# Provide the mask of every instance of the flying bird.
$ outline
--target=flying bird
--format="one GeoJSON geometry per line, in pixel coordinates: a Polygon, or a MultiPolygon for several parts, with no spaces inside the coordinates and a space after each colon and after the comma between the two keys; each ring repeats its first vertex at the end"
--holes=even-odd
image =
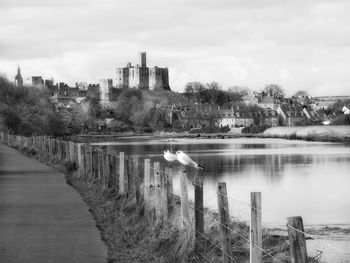
{"type": "Polygon", "coordinates": [[[178,160],[177,157],[178,156],[174,154],[169,151],[170,150],[165,150],[164,153],[164,159],[169,162],[173,162],[178,160]]]}
{"type": "Polygon", "coordinates": [[[186,166],[191,166],[197,169],[204,169],[204,167],[200,165],[195,162],[186,154],[182,151],[177,151],[176,153],[177,159],[180,163],[186,166]]]}

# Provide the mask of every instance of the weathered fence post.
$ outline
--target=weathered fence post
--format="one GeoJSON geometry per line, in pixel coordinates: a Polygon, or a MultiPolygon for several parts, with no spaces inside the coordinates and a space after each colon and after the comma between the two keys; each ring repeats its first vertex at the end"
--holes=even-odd
{"type": "Polygon", "coordinates": [[[119,167],[118,164],[119,157],[116,152],[113,155],[114,166],[113,175],[114,189],[118,190],[119,193],[119,184],[118,167],[119,167]]]}
{"type": "Polygon", "coordinates": [[[97,167],[98,179],[101,183],[102,178],[103,180],[102,169],[102,151],[101,147],[98,147],[97,150],[97,167]]]}
{"type": "Polygon", "coordinates": [[[69,142],[67,141],[65,141],[65,153],[66,151],[65,159],[66,161],[70,161],[69,150],[69,142]]]}
{"type": "Polygon", "coordinates": [[[134,170],[133,169],[134,178],[135,190],[136,204],[136,208],[139,213],[141,213],[142,209],[142,203],[141,186],[140,188],[141,183],[139,161],[138,157],[134,157],[133,160],[134,166],[133,164],[134,170]]]}
{"type": "Polygon", "coordinates": [[[133,156],[129,155],[126,159],[126,177],[127,185],[126,190],[127,188],[127,197],[134,201],[135,199],[135,186],[134,182],[135,180],[133,172],[134,170],[133,156]]]}
{"type": "Polygon", "coordinates": [[[189,211],[188,193],[187,188],[187,176],[185,172],[180,171],[180,194],[181,202],[182,222],[183,227],[188,226],[190,222],[189,211]]]}
{"type": "Polygon", "coordinates": [[[306,263],[307,261],[307,253],[304,229],[302,217],[298,216],[296,217],[288,217],[287,220],[287,224],[289,240],[291,255],[291,262],[294,263],[306,263]]]}
{"type": "Polygon", "coordinates": [[[108,181],[107,164],[107,151],[106,146],[102,146],[101,149],[101,167],[103,182],[103,188],[108,188],[108,181]]]}
{"type": "MultiPolygon", "coordinates": [[[[57,155],[58,159],[62,160],[62,153],[61,142],[58,138],[56,144],[57,142],[57,151],[58,151],[57,155]]],[[[40,138],[39,140],[39,146],[40,144],[40,138]]]]}
{"type": "Polygon", "coordinates": [[[98,149],[97,147],[93,147],[92,152],[93,156],[92,154],[93,160],[93,175],[94,179],[98,179],[98,149]]]}
{"type": "Polygon", "coordinates": [[[261,210],[261,192],[251,192],[251,211],[250,234],[250,263],[262,263],[262,233],[261,210]]]}
{"type": "Polygon", "coordinates": [[[74,162],[74,142],[70,141],[68,142],[69,154],[69,158],[71,162],[74,162]]]}
{"type": "Polygon", "coordinates": [[[229,220],[229,215],[228,200],[227,196],[226,183],[218,183],[217,188],[218,207],[219,215],[220,227],[222,240],[223,262],[226,263],[232,263],[232,256],[230,240],[229,220]]]}
{"type": "Polygon", "coordinates": [[[105,164],[106,172],[107,181],[106,184],[106,188],[110,188],[111,186],[111,177],[110,179],[111,175],[110,177],[111,172],[110,165],[110,155],[108,154],[106,154],[105,160],[106,166],[105,164]]]}
{"type": "Polygon", "coordinates": [[[160,163],[158,162],[154,162],[154,176],[155,194],[155,203],[154,203],[156,211],[156,219],[159,220],[162,218],[163,214],[163,203],[161,192],[161,186],[160,167],[160,163]]]}
{"type": "Polygon", "coordinates": [[[125,164],[125,159],[124,152],[120,152],[119,155],[119,193],[121,194],[125,194],[125,172],[124,168],[125,164]]]}
{"type": "MultiPolygon", "coordinates": [[[[203,180],[197,176],[196,175],[194,182],[194,187],[195,207],[195,231],[196,229],[195,238],[195,249],[203,250],[202,249],[201,245],[202,243],[204,231],[204,217],[203,190],[203,180]]],[[[201,253],[198,254],[201,255],[201,253]]]]}
{"type": "Polygon", "coordinates": [[[168,216],[170,215],[173,210],[173,206],[172,202],[173,198],[173,185],[172,176],[172,172],[170,168],[166,167],[165,170],[166,187],[167,203],[167,208],[168,216]]]}
{"type": "Polygon", "coordinates": [[[152,186],[151,182],[150,159],[145,159],[144,162],[144,199],[146,212],[150,210],[151,194],[151,186],[152,186]]]}
{"type": "Polygon", "coordinates": [[[90,143],[86,143],[85,146],[85,162],[86,166],[85,168],[86,172],[86,176],[89,177],[91,176],[92,170],[92,160],[91,149],[91,145],[90,143]]]}
{"type": "Polygon", "coordinates": [[[52,156],[52,145],[51,138],[48,138],[48,146],[49,150],[48,151],[50,159],[52,156]]]}
{"type": "Polygon", "coordinates": [[[86,172],[85,151],[85,143],[78,143],[78,166],[79,172],[82,176],[86,176],[86,172]]]}

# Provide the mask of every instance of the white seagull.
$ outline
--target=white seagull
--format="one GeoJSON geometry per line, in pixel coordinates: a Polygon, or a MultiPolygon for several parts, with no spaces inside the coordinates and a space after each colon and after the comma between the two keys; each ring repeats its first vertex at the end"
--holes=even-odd
{"type": "Polygon", "coordinates": [[[170,150],[165,150],[164,153],[164,159],[169,162],[173,162],[178,160],[177,157],[178,156],[174,154],[169,151],[170,150]]]}
{"type": "Polygon", "coordinates": [[[195,162],[186,154],[182,151],[177,151],[176,153],[177,159],[180,163],[186,166],[191,166],[197,169],[204,169],[204,167],[199,165],[195,162]]]}

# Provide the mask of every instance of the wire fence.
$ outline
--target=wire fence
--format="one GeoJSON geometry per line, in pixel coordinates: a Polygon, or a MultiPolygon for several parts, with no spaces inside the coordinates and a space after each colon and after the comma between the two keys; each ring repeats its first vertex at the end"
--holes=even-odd
{"type": "MultiPolygon", "coordinates": [[[[93,178],[95,183],[101,183],[106,188],[114,188],[121,194],[126,194],[136,200],[136,205],[156,211],[156,217],[170,218],[174,204],[171,199],[176,198],[180,200],[181,209],[177,209],[178,217],[182,218],[179,226],[183,228],[189,227],[190,231],[197,237],[202,237],[195,240],[196,243],[204,240],[220,251],[224,261],[231,262],[240,262],[242,256],[233,250],[238,248],[230,242],[232,237],[242,239],[246,245],[250,246],[247,252],[252,256],[258,257],[257,263],[261,263],[263,257],[269,257],[272,262],[280,263],[285,262],[278,258],[279,251],[290,250],[291,257],[297,262],[305,262],[293,254],[294,249],[290,243],[296,239],[305,243],[305,236],[318,241],[346,258],[350,258],[350,253],[339,247],[330,243],[315,235],[305,232],[303,226],[287,224],[289,247],[287,241],[273,248],[264,248],[261,240],[262,234],[261,215],[267,211],[254,203],[248,203],[223,193],[218,190],[210,196],[207,200],[200,205],[188,201],[188,192],[186,184],[191,183],[194,187],[194,192],[199,187],[203,196],[206,187],[194,180],[190,181],[184,171],[170,168],[161,171],[159,164],[143,158],[116,152],[112,153],[107,151],[107,147],[95,146],[88,144],[81,144],[44,137],[23,137],[0,133],[1,141],[14,147],[31,149],[53,157],[74,163],[77,167],[79,176],[93,178]],[[247,208],[251,216],[250,222],[250,228],[232,228],[233,222],[223,223],[219,208],[219,220],[213,211],[209,212],[207,203],[221,199],[226,203],[231,202],[242,204],[247,208]],[[198,223],[197,219],[198,215],[186,218],[186,214],[190,210],[202,215],[203,223],[205,218],[210,218],[221,231],[222,239],[228,238],[229,242],[229,247],[219,240],[213,240],[211,233],[197,230],[198,223]],[[173,174],[180,175],[180,196],[173,194],[173,174]],[[258,226],[253,226],[252,220],[258,220],[258,226]]],[[[202,251],[197,249],[194,253],[206,262],[214,262],[208,255],[208,251],[202,251]]],[[[299,253],[306,261],[306,244],[305,246],[305,256],[303,250],[299,253]]],[[[202,262],[194,256],[190,259],[195,262],[202,262]]],[[[320,254],[315,257],[322,255],[322,248],[319,248],[320,254]]],[[[200,192],[195,192],[194,196],[200,192]]]]}

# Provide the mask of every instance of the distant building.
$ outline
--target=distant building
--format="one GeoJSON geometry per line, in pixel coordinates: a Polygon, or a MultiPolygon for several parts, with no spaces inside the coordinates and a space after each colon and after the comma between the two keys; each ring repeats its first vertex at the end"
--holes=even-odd
{"type": "Polygon", "coordinates": [[[345,105],[344,107],[343,105],[342,111],[345,115],[349,115],[350,113],[350,106],[349,105],[345,105]]]}
{"type": "Polygon", "coordinates": [[[242,97],[242,102],[247,105],[254,105],[258,104],[259,101],[258,100],[256,97],[256,94],[255,94],[251,93],[253,94],[248,94],[242,97]]]}
{"type": "Polygon", "coordinates": [[[170,90],[169,83],[169,76],[167,68],[161,68],[156,66],[152,68],[148,68],[146,62],[146,52],[140,52],[140,64],[133,66],[129,62],[126,67],[118,68],[116,70],[116,84],[117,88],[129,88],[146,89],[153,90],[157,89],[170,90]]]}
{"type": "Polygon", "coordinates": [[[50,98],[51,102],[55,105],[57,110],[64,109],[74,108],[76,106],[85,102],[86,101],[86,97],[82,97],[72,96],[61,94],[56,93],[50,98]]]}
{"type": "Polygon", "coordinates": [[[54,84],[54,82],[53,78],[51,79],[47,79],[44,81],[44,85],[45,85],[52,95],[58,91],[58,86],[54,84]]]}
{"type": "Polygon", "coordinates": [[[257,105],[262,108],[272,109],[276,110],[279,104],[280,104],[280,100],[274,96],[269,93],[263,92],[256,94],[256,97],[258,101],[257,105]]]}
{"type": "Polygon", "coordinates": [[[253,125],[257,125],[278,126],[278,115],[277,111],[271,109],[255,108],[250,108],[240,109],[238,105],[235,110],[232,106],[231,109],[220,109],[219,111],[220,117],[217,122],[218,127],[223,127],[227,126],[231,129],[237,127],[248,127],[253,125]]]}
{"type": "Polygon", "coordinates": [[[44,81],[42,77],[43,76],[32,76],[32,86],[34,86],[39,87],[44,85],[44,81]]]}
{"type": "Polygon", "coordinates": [[[99,99],[100,98],[99,93],[100,88],[98,84],[89,84],[86,91],[86,96],[89,98],[95,99],[99,99]]]}
{"type": "Polygon", "coordinates": [[[22,87],[23,85],[23,79],[21,74],[21,70],[19,66],[18,64],[17,73],[15,77],[15,85],[19,87],[22,87]]]}
{"type": "Polygon", "coordinates": [[[107,106],[109,103],[109,95],[110,91],[113,87],[113,80],[111,79],[103,79],[99,80],[99,91],[100,101],[102,105],[107,106]]]}
{"type": "Polygon", "coordinates": [[[320,117],[318,112],[313,108],[309,105],[310,106],[303,105],[299,103],[295,102],[291,103],[284,103],[279,106],[277,110],[278,113],[280,117],[281,123],[282,125],[289,126],[297,126],[304,125],[316,122],[320,120],[320,117]]]}
{"type": "Polygon", "coordinates": [[[335,103],[340,102],[345,102],[349,100],[350,100],[350,96],[321,96],[317,97],[312,97],[313,103],[315,105],[315,109],[318,110],[326,110],[333,107],[335,103]]]}
{"type": "Polygon", "coordinates": [[[46,86],[53,86],[54,84],[54,80],[52,79],[45,79],[44,84],[46,86]]]}
{"type": "Polygon", "coordinates": [[[75,87],[79,89],[80,90],[87,90],[88,86],[87,82],[76,82],[75,85],[75,87]]]}

